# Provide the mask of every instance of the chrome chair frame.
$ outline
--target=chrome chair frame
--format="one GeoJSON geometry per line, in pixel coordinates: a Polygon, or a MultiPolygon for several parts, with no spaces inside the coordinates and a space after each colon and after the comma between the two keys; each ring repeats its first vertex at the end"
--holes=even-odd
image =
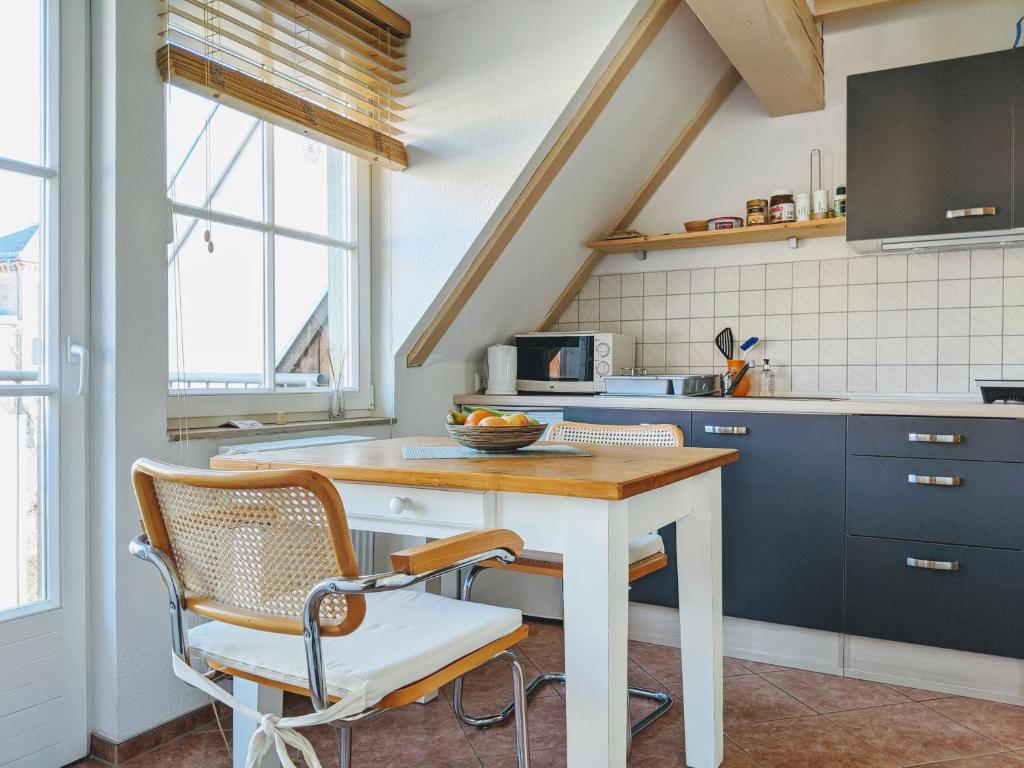
{"type": "MultiPolygon", "coordinates": [[[[497,559],[507,563],[516,560],[513,552],[500,548],[453,563],[442,568],[416,575],[399,572],[387,572],[350,578],[336,577],[325,580],[312,587],[305,599],[302,616],[310,697],[316,712],[329,707],[319,619],[320,606],[324,598],[332,594],[363,594],[400,590],[490,560],[497,559]]],[[[171,557],[151,544],[147,535],[143,533],[133,538],[129,546],[130,554],[156,568],[168,593],[173,654],[185,663],[191,665],[183,605],[184,588],[171,557]]],[[[530,758],[526,707],[527,689],[523,664],[515,652],[506,650],[494,656],[492,660],[501,660],[511,665],[514,702],[505,708],[510,711],[503,719],[515,712],[517,768],[530,768],[530,758]]],[[[352,733],[350,723],[369,719],[386,712],[388,708],[371,708],[337,723],[339,768],[351,768],[352,733]]],[[[212,679],[218,674],[215,669],[206,674],[212,679]]],[[[458,689],[463,678],[457,678],[455,684],[458,689]]]]}
{"type": "MultiPolygon", "coordinates": [[[[627,719],[629,742],[638,734],[668,712],[674,704],[673,698],[666,692],[634,686],[628,686],[628,695],[658,702],[658,706],[634,724],[630,719],[627,710],[627,719]]],[[[463,678],[458,678],[454,683],[452,705],[458,719],[465,724],[473,727],[484,728],[503,722],[508,719],[517,708],[515,699],[501,710],[495,713],[478,717],[470,715],[465,711],[463,699],[463,678]]],[[[566,683],[566,676],[564,672],[541,672],[526,683],[525,692],[528,697],[541,686],[548,683],[566,683]]],[[[460,599],[470,602],[472,586],[477,575],[485,569],[471,564],[461,585],[460,599]]]]}

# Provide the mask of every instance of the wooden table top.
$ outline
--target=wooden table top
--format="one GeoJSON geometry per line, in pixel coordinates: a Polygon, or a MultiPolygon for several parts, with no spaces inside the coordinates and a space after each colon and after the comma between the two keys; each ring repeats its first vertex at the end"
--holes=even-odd
{"type": "Polygon", "coordinates": [[[403,438],[287,449],[249,454],[215,456],[211,461],[211,468],[229,470],[286,468],[307,468],[339,481],[477,490],[508,491],[611,500],[620,500],[694,476],[736,461],[740,455],[737,450],[694,448],[658,448],[615,446],[585,446],[594,456],[540,456],[531,458],[405,459],[402,454],[403,446],[455,446],[453,439],[440,437],[407,437],[403,438]]]}

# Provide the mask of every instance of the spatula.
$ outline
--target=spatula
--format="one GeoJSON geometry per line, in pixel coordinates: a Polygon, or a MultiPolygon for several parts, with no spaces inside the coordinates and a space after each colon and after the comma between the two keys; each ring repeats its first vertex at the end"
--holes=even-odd
{"type": "Polygon", "coordinates": [[[726,326],[715,338],[715,343],[719,351],[725,356],[726,360],[732,360],[734,348],[734,338],[732,329],[726,326]]]}

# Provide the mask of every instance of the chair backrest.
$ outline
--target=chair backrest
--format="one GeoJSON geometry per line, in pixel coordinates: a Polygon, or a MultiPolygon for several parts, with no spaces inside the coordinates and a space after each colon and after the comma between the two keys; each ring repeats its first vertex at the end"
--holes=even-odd
{"type": "Polygon", "coordinates": [[[554,442],[561,442],[606,445],[620,445],[654,447],[684,447],[684,435],[680,428],[671,424],[613,425],[582,423],[563,421],[552,425],[547,439],[554,442]]]}
{"type": "MultiPolygon", "coordinates": [[[[332,481],[307,469],[228,472],[189,469],[142,459],[133,466],[133,481],[145,530],[152,545],[172,557],[185,591],[184,608],[210,618],[262,630],[302,635],[302,607],[309,589],[323,579],[338,576],[357,577],[359,570],[341,499],[332,481]]],[[[358,626],[366,612],[363,596],[330,595],[321,605],[321,630],[324,635],[348,634],[358,626]]]]}

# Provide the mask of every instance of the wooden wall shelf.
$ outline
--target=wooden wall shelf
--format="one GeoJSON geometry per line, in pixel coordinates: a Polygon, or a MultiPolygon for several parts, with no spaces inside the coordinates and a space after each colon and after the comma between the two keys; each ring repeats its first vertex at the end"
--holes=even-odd
{"type": "Polygon", "coordinates": [[[711,232],[677,233],[624,239],[604,240],[587,243],[587,248],[608,253],[632,253],[648,251],[729,245],[822,237],[843,236],[846,230],[846,218],[839,218],[741,228],[711,232]]]}

